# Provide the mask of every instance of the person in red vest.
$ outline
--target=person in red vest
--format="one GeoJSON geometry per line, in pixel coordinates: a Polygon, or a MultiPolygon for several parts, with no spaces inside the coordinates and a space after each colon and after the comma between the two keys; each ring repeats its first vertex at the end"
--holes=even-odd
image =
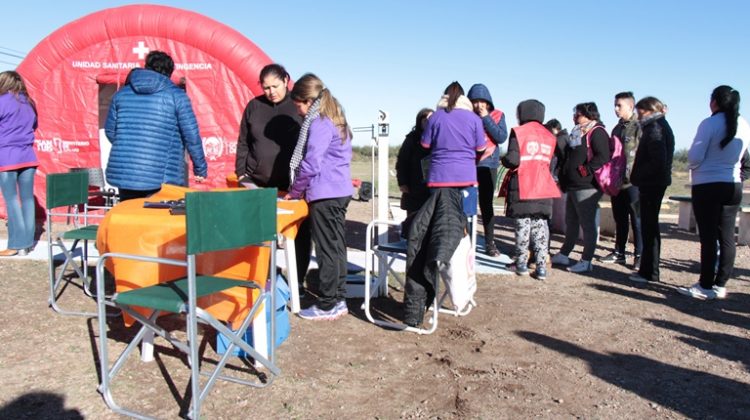
{"type": "Polygon", "coordinates": [[[482,120],[482,125],[484,129],[485,143],[486,148],[478,160],[477,165],[478,196],[481,212],[486,254],[492,257],[497,257],[501,255],[494,241],[494,213],[493,202],[498,168],[500,164],[500,160],[507,152],[507,128],[504,113],[495,107],[488,88],[482,84],[474,84],[470,89],[467,96],[472,103],[475,112],[482,120]]]}
{"type": "Polygon", "coordinates": [[[561,195],[550,170],[550,163],[554,155],[559,154],[556,137],[541,124],[544,119],[545,107],[541,102],[531,99],[518,103],[517,116],[520,126],[511,129],[507,154],[500,162],[511,171],[507,177],[506,216],[513,218],[515,222],[516,250],[516,275],[528,275],[529,244],[534,252],[536,266],[534,276],[541,281],[547,278],[546,258],[548,251],[549,226],[547,221],[552,215],[552,199],[561,195]]]}

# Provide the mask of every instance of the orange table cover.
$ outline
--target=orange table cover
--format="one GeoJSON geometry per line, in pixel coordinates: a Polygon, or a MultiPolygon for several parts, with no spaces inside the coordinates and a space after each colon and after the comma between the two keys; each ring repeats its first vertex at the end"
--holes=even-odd
{"type": "MultiPolygon", "coordinates": [[[[292,214],[278,215],[278,232],[289,239],[295,239],[300,225],[304,221],[308,214],[308,208],[307,203],[303,200],[283,200],[278,202],[279,209],[292,210],[292,214]]],[[[240,188],[236,174],[230,173],[226,178],[226,183],[228,188],[240,188]]],[[[279,197],[286,195],[286,191],[279,191],[279,197]]]]}
{"type": "MultiPolygon", "coordinates": [[[[160,192],[149,198],[129,200],[118,204],[108,212],[99,227],[97,239],[97,248],[101,254],[112,252],[184,260],[186,239],[185,228],[185,216],[171,215],[168,209],[143,208],[143,202],[148,201],[173,200],[182,198],[191,189],[164,184],[160,192]]],[[[265,287],[271,249],[263,247],[247,247],[243,249],[214,252],[200,255],[197,260],[197,273],[205,275],[212,275],[243,280],[252,280],[265,287]]],[[[186,276],[186,270],[182,267],[114,258],[108,261],[107,268],[115,278],[117,292],[122,292],[186,276]]],[[[247,300],[253,298],[251,289],[234,288],[199,300],[198,304],[218,319],[230,322],[240,322],[247,314],[247,300]]],[[[279,210],[288,210],[277,215],[277,230],[283,235],[293,239],[296,235],[297,228],[307,214],[307,205],[304,201],[278,201],[279,210]]],[[[131,325],[133,320],[126,315],[126,325],[131,325]]]]}

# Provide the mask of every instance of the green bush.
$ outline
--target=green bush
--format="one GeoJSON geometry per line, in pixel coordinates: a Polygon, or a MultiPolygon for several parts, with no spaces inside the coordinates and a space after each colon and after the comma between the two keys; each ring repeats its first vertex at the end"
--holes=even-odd
{"type": "MultiPolygon", "coordinates": [[[[371,146],[367,145],[368,146],[352,146],[352,161],[363,161],[368,162],[372,159],[372,154],[371,146]]],[[[398,154],[400,148],[400,144],[399,146],[391,146],[389,149],[389,157],[392,161],[398,154]]],[[[377,156],[377,149],[374,154],[377,156]]]]}
{"type": "Polygon", "coordinates": [[[687,172],[688,168],[688,149],[683,148],[675,151],[673,157],[673,171],[682,172],[687,172]]]}

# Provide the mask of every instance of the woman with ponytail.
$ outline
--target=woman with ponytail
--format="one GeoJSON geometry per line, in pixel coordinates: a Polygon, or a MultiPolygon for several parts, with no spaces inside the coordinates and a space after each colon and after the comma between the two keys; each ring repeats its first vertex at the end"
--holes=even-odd
{"type": "Polygon", "coordinates": [[[484,128],[480,118],[474,111],[472,103],[465,95],[461,85],[455,80],[446,87],[437,105],[436,110],[428,120],[420,141],[421,147],[430,151],[430,161],[427,176],[427,185],[430,189],[430,196],[415,215],[409,233],[407,251],[407,269],[404,293],[404,323],[415,328],[422,324],[426,307],[431,305],[438,289],[438,267],[449,262],[466,232],[466,218],[463,206],[463,189],[477,186],[477,175],[476,162],[486,147],[484,128]]]}
{"type": "Polygon", "coordinates": [[[314,320],[334,320],[348,313],[345,298],[345,286],[347,270],[347,253],[345,239],[345,220],[347,208],[353,192],[350,171],[352,133],[340,104],[316,75],[308,73],[297,80],[290,95],[300,116],[304,118],[290,164],[290,189],[285,199],[304,199],[308,202],[312,236],[319,268],[319,295],[317,303],[299,313],[301,318],[314,320]]]}
{"type": "Polygon", "coordinates": [[[485,150],[486,146],[484,130],[481,120],[474,112],[473,105],[465,95],[462,86],[457,82],[452,82],[445,90],[438,103],[436,112],[429,118],[421,140],[421,146],[431,151],[431,159],[427,182],[428,186],[432,188],[449,187],[465,187],[478,185],[476,165],[478,156],[485,150]]]}
{"type": "Polygon", "coordinates": [[[742,198],[742,183],[741,168],[743,157],[747,152],[750,141],[750,127],[745,119],[739,115],[740,93],[729,86],[722,85],[714,89],[709,104],[712,115],[701,122],[688,154],[688,162],[691,173],[692,187],[692,202],[701,244],[701,266],[699,282],[690,287],[677,289],[683,294],[700,299],[722,299],[726,297],[726,284],[733,271],[735,256],[735,222],[742,198]],[[718,269],[716,271],[717,248],[718,239],[718,269]]]}

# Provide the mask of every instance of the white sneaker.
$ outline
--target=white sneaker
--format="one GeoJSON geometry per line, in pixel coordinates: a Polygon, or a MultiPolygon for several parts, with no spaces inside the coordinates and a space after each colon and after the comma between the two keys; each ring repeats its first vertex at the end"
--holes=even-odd
{"type": "Polygon", "coordinates": [[[574,265],[567,268],[568,272],[579,273],[589,272],[593,271],[593,266],[591,262],[591,261],[580,260],[579,262],[574,265]]]}
{"type": "Polygon", "coordinates": [[[337,302],[335,308],[334,308],[337,314],[337,318],[339,316],[343,316],[348,314],[348,307],[345,300],[344,300],[337,302]]]}
{"type": "Polygon", "coordinates": [[[716,299],[725,299],[727,294],[726,289],[726,287],[713,286],[713,290],[715,294],[716,299]]]}
{"type": "Polygon", "coordinates": [[[571,260],[565,255],[561,253],[556,253],[556,254],[552,256],[551,261],[552,264],[569,266],[571,264],[571,260]]]}
{"type": "Polygon", "coordinates": [[[636,273],[631,275],[627,278],[631,281],[639,283],[647,283],[650,281],[649,280],[641,276],[640,274],[636,273]]]}
{"type": "Polygon", "coordinates": [[[304,319],[319,321],[320,320],[332,321],[338,318],[343,315],[338,311],[336,306],[327,311],[320,309],[317,305],[313,305],[306,309],[301,310],[298,314],[298,316],[304,319]]]}
{"type": "MultiPolygon", "coordinates": [[[[676,290],[681,294],[695,298],[709,300],[717,298],[717,293],[712,289],[705,289],[700,286],[700,283],[696,283],[695,285],[688,287],[680,287],[676,290]]],[[[723,292],[726,294],[726,291],[723,292]]]]}

